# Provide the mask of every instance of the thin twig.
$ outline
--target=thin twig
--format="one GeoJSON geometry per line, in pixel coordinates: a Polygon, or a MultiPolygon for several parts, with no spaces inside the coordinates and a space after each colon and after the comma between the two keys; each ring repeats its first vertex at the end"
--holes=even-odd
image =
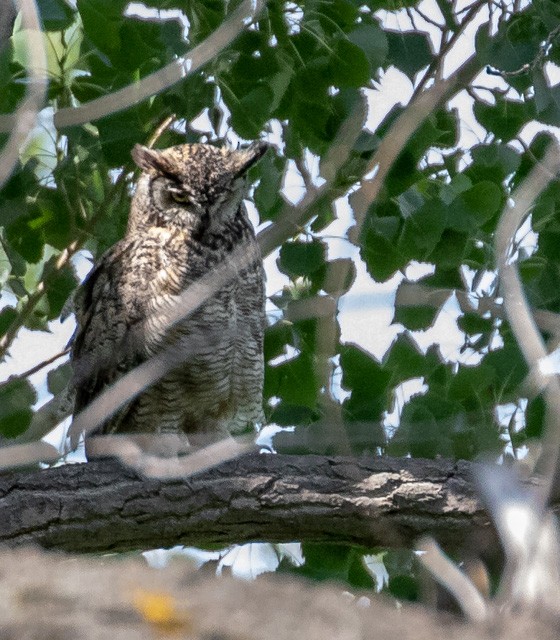
{"type": "Polygon", "coordinates": [[[436,58],[431,62],[423,76],[416,87],[412,96],[411,100],[415,99],[425,87],[430,78],[437,74],[438,69],[442,69],[446,57],[458,40],[464,33],[467,27],[475,18],[481,8],[487,4],[487,0],[479,0],[471,6],[460,25],[447,42],[443,42],[436,58]]]}
{"type": "Polygon", "coordinates": [[[26,303],[0,340],[0,359],[4,356],[12,343],[19,330],[25,323],[44,294],[46,290],[46,286],[49,279],[67,265],[72,257],[81,247],[82,241],[77,239],[72,242],[68,247],[61,252],[56,261],[53,269],[38,284],[34,292],[29,297],[26,303]]]}
{"type": "Polygon", "coordinates": [[[29,377],[36,373],[47,366],[51,364],[57,360],[70,353],[71,348],[67,348],[60,352],[38,364],[34,366],[22,373],[11,377],[10,380],[19,379],[24,379],[29,377]]]}
{"type": "Polygon", "coordinates": [[[172,114],[165,118],[162,122],[157,128],[153,134],[149,139],[146,145],[148,148],[152,148],[161,136],[172,124],[177,118],[176,114],[172,114]]]}

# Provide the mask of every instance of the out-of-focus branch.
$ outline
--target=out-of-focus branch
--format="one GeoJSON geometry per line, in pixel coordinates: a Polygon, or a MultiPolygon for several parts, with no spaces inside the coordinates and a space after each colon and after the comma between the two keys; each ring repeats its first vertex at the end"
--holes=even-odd
{"type": "Polygon", "coordinates": [[[214,58],[238,36],[262,9],[265,4],[264,0],[244,0],[241,5],[234,10],[228,19],[224,22],[209,36],[186,55],[175,60],[158,71],[148,75],[138,82],[86,103],[78,107],[63,108],[54,114],[54,124],[59,129],[92,121],[127,108],[161,92],[179,82],[198,70],[214,58]]]}
{"type": "Polygon", "coordinates": [[[438,544],[432,538],[424,537],[418,542],[419,560],[424,566],[456,599],[466,617],[473,622],[482,622],[489,616],[489,609],[483,597],[469,579],[442,551],[438,544]]]}
{"type": "Polygon", "coordinates": [[[533,378],[543,390],[546,403],[546,412],[542,454],[538,464],[538,469],[547,479],[541,495],[543,509],[547,505],[559,458],[560,440],[560,385],[557,375],[546,376],[539,370],[540,361],[548,355],[547,350],[523,291],[521,279],[511,254],[516,233],[534,201],[560,170],[560,147],[554,142],[549,148],[542,161],[537,163],[534,168],[518,189],[512,195],[513,206],[507,206],[502,215],[496,233],[495,245],[501,292],[504,298],[504,306],[508,320],[530,369],[533,378]]]}
{"type": "Polygon", "coordinates": [[[47,64],[41,25],[35,0],[16,0],[15,4],[21,16],[21,25],[26,37],[27,51],[27,90],[24,98],[14,114],[6,115],[0,115],[0,132],[10,132],[10,136],[0,156],[0,186],[7,180],[18,160],[20,150],[27,136],[36,123],[37,116],[42,106],[46,93],[47,82],[45,77],[47,64]]]}
{"type": "Polygon", "coordinates": [[[363,590],[354,596],[342,593],[341,585],[307,581],[297,576],[279,575],[259,576],[258,580],[240,580],[225,576],[217,578],[209,571],[195,571],[188,561],[172,562],[164,568],[150,568],[138,553],[128,557],[71,557],[25,548],[19,551],[7,550],[0,555],[0,587],[3,603],[2,634],[5,639],[24,638],[98,640],[108,638],[115,640],[163,639],[180,640],[266,640],[316,640],[320,638],[375,640],[524,640],[531,638],[558,640],[558,618],[514,614],[497,615],[487,624],[467,624],[459,618],[422,608],[419,603],[396,603],[388,598],[363,590]]]}

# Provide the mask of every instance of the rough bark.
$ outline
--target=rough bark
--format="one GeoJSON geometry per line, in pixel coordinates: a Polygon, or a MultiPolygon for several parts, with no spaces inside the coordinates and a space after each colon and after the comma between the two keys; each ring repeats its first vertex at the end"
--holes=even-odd
{"type": "Polygon", "coordinates": [[[179,544],[199,546],[263,540],[270,541],[314,541],[348,543],[366,546],[411,546],[420,535],[430,533],[448,549],[458,548],[474,536],[479,546],[494,536],[487,516],[475,495],[471,480],[472,464],[439,460],[303,456],[250,454],[187,478],[168,480],[146,478],[112,460],[105,460],[41,470],[0,475],[0,542],[12,546],[33,543],[49,548],[78,552],[102,552],[167,547],[179,544]]]}
{"type": "Polygon", "coordinates": [[[186,638],[193,640],[321,640],[328,638],[343,640],[524,640],[532,638],[551,640],[558,638],[558,620],[532,619],[501,610],[490,622],[480,625],[467,625],[459,619],[441,616],[421,608],[404,605],[397,607],[395,602],[380,598],[369,592],[355,593],[353,597],[336,585],[314,584],[281,576],[261,577],[255,582],[216,578],[191,569],[187,562],[176,561],[163,570],[148,569],[140,558],[119,560],[55,555],[27,548],[0,554],[0,636],[4,639],[55,640],[152,640],[156,638],[186,638]]]}

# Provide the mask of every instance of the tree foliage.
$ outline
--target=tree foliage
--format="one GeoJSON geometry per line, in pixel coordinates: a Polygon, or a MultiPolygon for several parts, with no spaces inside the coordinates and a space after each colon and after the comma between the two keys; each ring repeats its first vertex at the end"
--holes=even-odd
{"type": "MultiPolygon", "coordinates": [[[[431,5],[430,25],[416,0],[354,0],[269,1],[249,19],[230,44],[216,50],[202,67],[148,98],[84,123],[57,127],[57,114],[136,84],[204,42],[240,8],[241,2],[169,0],[147,0],[139,17],[124,0],[78,0],[75,7],[63,0],[38,0],[47,59],[48,89],[40,124],[32,130],[13,173],[0,190],[0,285],[6,301],[0,312],[3,357],[22,326],[40,332],[71,309],[68,302],[79,283],[71,257],[79,251],[89,251],[95,260],[124,234],[133,179],[132,145],[146,142],[165,118],[176,113],[178,125],[163,131],[157,146],[205,140],[219,144],[268,137],[275,146],[252,172],[257,185],[252,196],[261,220],[280,225],[287,209],[282,189],[286,175],[297,167],[309,193],[322,189],[299,226],[278,248],[277,267],[290,283],[270,298],[274,307],[266,337],[265,406],[269,422],[296,429],[277,438],[277,449],[473,459],[483,453],[512,455],[529,439],[540,437],[543,427],[543,401],[521,386],[529,371],[506,319],[495,274],[494,234],[507,198],[544,154],[553,135],[543,125],[560,126],[560,88],[549,80],[549,70],[560,63],[560,7],[551,0],[494,3],[489,24],[487,3],[480,1],[463,10],[444,2],[431,5]],[[413,84],[413,99],[426,94],[471,24],[478,25],[469,70],[441,99],[400,148],[378,192],[361,212],[356,204],[360,187],[384,158],[382,144],[398,133],[398,119],[410,106],[394,105],[375,129],[355,121],[366,96],[374,105],[379,81],[396,70],[413,84]],[[372,282],[400,281],[393,314],[399,334],[380,360],[359,344],[341,341],[337,310],[363,266],[372,282]],[[464,343],[444,358],[438,344],[421,350],[422,334],[457,301],[454,323],[464,343]],[[330,224],[355,218],[344,238],[353,260],[333,253],[330,224]],[[404,296],[417,262],[432,265],[413,298],[404,296]],[[463,117],[469,103],[481,133],[469,136],[463,117]],[[301,313],[301,309],[317,310],[325,299],[332,301],[333,314],[301,313]],[[419,380],[415,393],[402,405],[402,385],[419,380]],[[336,168],[323,187],[313,171],[315,157],[319,173],[336,168]],[[340,138],[352,122],[357,132],[346,148],[340,138]],[[536,122],[539,134],[527,137],[527,124],[536,122]],[[411,24],[395,30],[393,17],[411,24]],[[521,419],[503,419],[507,408],[521,419]],[[386,416],[398,408],[392,423],[386,416]]],[[[534,309],[560,313],[560,182],[553,178],[534,204],[525,238],[517,237],[517,257],[527,297],[534,309]]],[[[0,113],[12,114],[24,97],[30,62],[26,33],[17,17],[12,36],[0,50],[0,113]]],[[[37,393],[25,378],[0,385],[0,433],[7,439],[24,434],[33,417],[37,393]]],[[[344,548],[328,550],[309,546],[305,573],[319,578],[326,573],[362,585],[368,581],[354,553],[344,548]]],[[[70,370],[65,363],[49,375],[49,391],[62,391],[70,370]]],[[[359,301],[374,314],[375,310],[365,298],[359,301]]]]}

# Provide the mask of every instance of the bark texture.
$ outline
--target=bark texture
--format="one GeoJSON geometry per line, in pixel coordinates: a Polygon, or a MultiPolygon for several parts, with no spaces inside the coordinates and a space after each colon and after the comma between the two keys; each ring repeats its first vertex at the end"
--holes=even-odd
{"type": "Polygon", "coordinates": [[[185,479],[148,479],[111,459],[35,471],[15,472],[0,476],[0,542],[12,546],[34,543],[46,548],[77,552],[103,552],[168,547],[180,544],[201,546],[264,540],[272,542],[305,541],[348,543],[366,546],[411,546],[420,535],[431,534],[447,549],[461,548],[466,540],[476,538],[478,546],[493,542],[493,529],[475,494],[471,479],[473,466],[469,463],[435,460],[274,455],[260,455],[251,453],[185,479]]]}

